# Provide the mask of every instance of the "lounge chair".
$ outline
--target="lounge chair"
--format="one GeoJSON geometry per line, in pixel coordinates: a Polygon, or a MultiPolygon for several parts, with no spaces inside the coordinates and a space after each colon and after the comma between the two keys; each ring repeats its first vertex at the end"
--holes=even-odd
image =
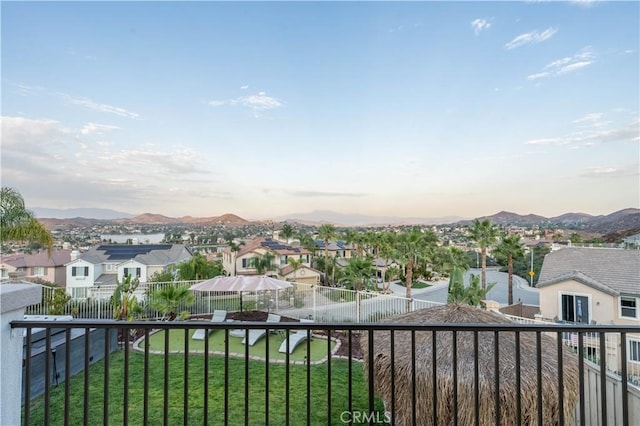
{"type": "MultiPolygon", "coordinates": [[[[308,330],[304,329],[300,329],[290,335],[284,339],[279,349],[280,353],[287,353],[287,343],[289,344],[288,348],[288,352],[291,354],[299,344],[306,340],[308,336],[308,330]]],[[[313,323],[312,320],[305,319],[301,319],[300,322],[303,323],[313,323]]]]}
{"type": "MultiPolygon", "coordinates": [[[[226,318],[227,314],[227,310],[215,310],[210,321],[215,323],[224,322],[226,318]]],[[[208,338],[208,334],[214,329],[209,328],[205,329],[198,329],[193,333],[192,339],[197,340],[204,340],[206,335],[208,338]]]]}
{"type": "MultiPolygon", "coordinates": [[[[251,329],[249,331],[248,342],[249,346],[253,346],[259,339],[266,335],[268,329],[251,329]]],[[[279,323],[281,318],[280,315],[273,314],[269,314],[266,323],[279,323]]],[[[246,335],[242,342],[243,344],[247,344],[247,338],[246,335]]],[[[271,330],[274,331],[276,330],[271,330]]]]}

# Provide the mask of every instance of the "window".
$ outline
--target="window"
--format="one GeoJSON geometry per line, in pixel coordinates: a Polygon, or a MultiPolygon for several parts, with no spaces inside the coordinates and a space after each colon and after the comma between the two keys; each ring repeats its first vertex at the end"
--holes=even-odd
{"type": "Polygon", "coordinates": [[[114,264],[107,263],[106,265],[105,263],[105,271],[112,272],[114,269],[114,264]]]}
{"type": "Polygon", "coordinates": [[[242,261],[242,268],[247,268],[251,267],[251,259],[243,258],[242,261]]]}
{"type": "Polygon", "coordinates": [[[640,362],[640,341],[638,340],[629,340],[628,355],[629,353],[629,361],[636,362],[640,362]]]}
{"type": "Polygon", "coordinates": [[[0,278],[8,278],[8,273],[7,269],[3,269],[5,268],[1,269],[0,270],[0,278]]]}
{"type": "Polygon", "coordinates": [[[72,276],[75,277],[88,277],[89,275],[89,267],[85,266],[86,267],[72,267],[72,276]]]}
{"type": "Polygon", "coordinates": [[[46,275],[46,268],[42,267],[34,267],[33,270],[33,275],[36,276],[42,276],[46,275]]]}
{"type": "Polygon", "coordinates": [[[287,262],[287,256],[285,255],[281,255],[280,258],[280,265],[285,265],[287,262]]]}
{"type": "Polygon", "coordinates": [[[590,317],[589,299],[585,296],[570,294],[561,294],[561,320],[569,322],[584,323],[589,323],[590,317]]]}
{"type": "Polygon", "coordinates": [[[634,297],[620,297],[620,317],[629,318],[635,319],[638,318],[638,299],[634,297]]]}
{"type": "Polygon", "coordinates": [[[141,275],[141,268],[137,267],[139,268],[124,268],[124,276],[126,277],[130,275],[134,276],[139,278],[141,275]]]}

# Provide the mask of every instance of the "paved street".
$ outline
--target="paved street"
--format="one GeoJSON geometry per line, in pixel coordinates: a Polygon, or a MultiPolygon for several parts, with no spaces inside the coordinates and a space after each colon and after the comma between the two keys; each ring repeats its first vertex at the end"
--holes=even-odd
{"type": "MultiPolygon", "coordinates": [[[[505,272],[501,272],[491,269],[487,269],[487,284],[495,282],[497,283],[488,294],[488,299],[496,301],[502,305],[506,305],[508,300],[508,274],[505,272]]],[[[529,287],[529,282],[522,278],[514,275],[513,282],[514,304],[521,300],[524,304],[538,306],[539,304],[539,297],[537,289],[529,287]]],[[[416,299],[426,300],[435,302],[446,303],[448,287],[447,283],[444,282],[425,289],[419,289],[413,290],[413,297],[416,299]]],[[[480,275],[482,270],[473,268],[465,273],[465,284],[468,284],[470,274],[480,275]]],[[[399,296],[403,296],[405,291],[404,287],[396,285],[392,285],[392,290],[399,296]]]]}

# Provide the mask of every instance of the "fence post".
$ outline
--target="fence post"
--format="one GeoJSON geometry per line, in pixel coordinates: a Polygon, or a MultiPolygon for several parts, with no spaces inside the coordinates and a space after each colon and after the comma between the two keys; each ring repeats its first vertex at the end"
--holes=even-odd
{"type": "Polygon", "coordinates": [[[19,425],[21,421],[22,371],[23,343],[23,329],[11,329],[10,322],[23,319],[25,307],[42,302],[42,290],[40,285],[30,284],[0,284],[0,384],[0,425],[19,425]]]}
{"type": "Polygon", "coordinates": [[[313,292],[313,320],[316,321],[316,307],[317,309],[316,302],[316,294],[318,287],[316,286],[312,286],[313,292]]]}
{"type": "Polygon", "coordinates": [[[359,323],[361,319],[360,304],[361,299],[360,294],[360,292],[356,290],[356,322],[359,323]]]}

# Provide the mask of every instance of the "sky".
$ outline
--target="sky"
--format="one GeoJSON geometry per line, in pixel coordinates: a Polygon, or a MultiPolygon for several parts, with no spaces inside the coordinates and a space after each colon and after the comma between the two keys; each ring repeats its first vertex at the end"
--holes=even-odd
{"type": "Polygon", "coordinates": [[[318,210],[396,217],[479,217],[503,210],[550,217],[568,212],[604,214],[640,205],[640,57],[640,4],[636,2],[575,1],[571,2],[13,2],[1,3],[1,185],[17,188],[30,208],[105,208],[136,214],[148,212],[173,216],[216,216],[231,212],[248,219],[267,219],[318,210]]]}

